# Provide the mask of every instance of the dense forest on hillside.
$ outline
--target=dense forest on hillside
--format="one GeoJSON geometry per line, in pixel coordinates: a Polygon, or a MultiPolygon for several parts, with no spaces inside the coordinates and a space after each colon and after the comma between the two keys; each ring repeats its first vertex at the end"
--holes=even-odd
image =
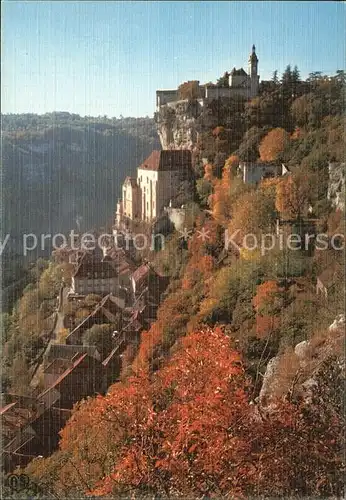
{"type": "MultiPolygon", "coordinates": [[[[202,162],[206,149],[203,137],[195,152],[196,189],[194,201],[186,206],[186,226],[192,236],[185,239],[176,230],[170,234],[164,249],[147,256],[156,270],[170,278],[170,284],[149,330],[142,332],[137,352],[124,351],[120,381],[112,385],[107,394],[89,398],[77,404],[67,425],[62,429],[59,450],[50,457],[34,459],[24,470],[47,496],[66,498],[194,498],[342,498],[344,494],[344,415],[343,392],[345,375],[344,326],[335,321],[344,311],[345,251],[341,243],[345,236],[344,192],[338,203],[327,195],[330,184],[329,167],[331,163],[344,172],[344,75],[341,71],[331,77],[314,72],[306,82],[300,80],[298,69],[288,67],[280,80],[275,73],[272,81],[263,85],[259,96],[247,102],[237,120],[242,132],[238,141],[222,116],[217,127],[210,130],[208,146],[209,163],[202,162]],[[244,243],[249,233],[259,242],[269,234],[275,234],[278,221],[286,221],[281,230],[284,238],[297,233],[304,239],[306,233],[324,234],[328,244],[319,249],[314,238],[303,248],[275,245],[270,248],[248,248],[244,243]],[[287,175],[264,179],[257,185],[246,184],[239,178],[237,168],[241,160],[286,164],[289,170],[287,175]],[[225,248],[225,230],[235,236],[238,247],[225,248]],[[323,282],[325,293],[317,293],[316,284],[322,273],[328,277],[323,282]]],[[[40,328],[49,315],[62,272],[68,280],[70,269],[42,262],[31,284],[6,320],[7,330],[5,348],[9,386],[22,383],[33,358],[31,348],[40,337],[40,328]],[[34,316],[38,307],[41,311],[39,328],[34,316]]]]}
{"type": "Polygon", "coordinates": [[[17,249],[23,233],[67,233],[73,228],[77,230],[76,217],[84,230],[112,223],[116,202],[120,194],[121,185],[125,176],[134,172],[138,165],[152,150],[160,148],[153,120],[149,118],[133,118],[81,117],[75,114],[56,112],[43,115],[27,114],[18,115],[12,114],[2,115],[3,147],[2,156],[3,180],[3,205],[4,211],[3,234],[10,233],[17,243],[17,249]]]}

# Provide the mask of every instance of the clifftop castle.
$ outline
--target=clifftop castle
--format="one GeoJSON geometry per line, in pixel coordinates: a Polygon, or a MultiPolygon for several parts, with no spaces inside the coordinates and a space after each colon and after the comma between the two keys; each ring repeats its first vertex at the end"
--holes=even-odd
{"type": "MultiPolygon", "coordinates": [[[[246,99],[250,99],[258,94],[259,88],[258,60],[254,44],[248,59],[248,73],[242,68],[238,69],[234,68],[219,79],[217,84],[209,83],[201,86],[198,81],[191,81],[183,83],[175,90],[156,90],[156,101],[157,111],[156,122],[163,151],[155,151],[137,168],[137,177],[127,177],[122,188],[122,199],[118,201],[116,215],[115,226],[119,228],[131,221],[136,221],[152,222],[163,215],[164,209],[176,201],[179,193],[184,183],[191,175],[192,166],[191,152],[197,141],[199,132],[196,122],[196,117],[215,99],[225,99],[238,96],[246,99]],[[191,114],[188,109],[190,101],[195,101],[196,107],[195,112],[191,114]],[[166,114],[172,118],[167,121],[166,114]]],[[[243,173],[246,182],[256,182],[247,171],[243,173]]],[[[265,167],[263,172],[276,176],[277,172],[266,172],[272,167],[265,167]]]]}
{"type": "Polygon", "coordinates": [[[200,100],[202,103],[205,99],[210,100],[221,98],[228,98],[236,96],[242,96],[248,98],[255,97],[258,93],[259,84],[258,65],[258,59],[254,44],[248,60],[248,74],[243,68],[237,69],[234,67],[230,72],[226,72],[222,80],[222,84],[216,84],[209,83],[202,85],[197,81],[189,81],[184,83],[174,90],[156,90],[156,106],[158,110],[162,106],[171,104],[191,98],[200,100]]]}

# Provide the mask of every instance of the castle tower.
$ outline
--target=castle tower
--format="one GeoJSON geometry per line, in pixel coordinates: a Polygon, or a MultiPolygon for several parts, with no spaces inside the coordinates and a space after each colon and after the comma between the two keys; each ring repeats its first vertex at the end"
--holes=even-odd
{"type": "Polygon", "coordinates": [[[252,51],[249,57],[249,62],[248,60],[249,66],[249,73],[250,77],[257,76],[258,66],[258,59],[255,50],[255,45],[252,46],[252,51]]]}
{"type": "Polygon", "coordinates": [[[258,59],[255,50],[255,45],[253,45],[251,54],[250,54],[248,63],[249,65],[249,73],[251,85],[250,87],[251,89],[251,97],[257,96],[258,92],[259,81],[258,68],[258,59]]]}

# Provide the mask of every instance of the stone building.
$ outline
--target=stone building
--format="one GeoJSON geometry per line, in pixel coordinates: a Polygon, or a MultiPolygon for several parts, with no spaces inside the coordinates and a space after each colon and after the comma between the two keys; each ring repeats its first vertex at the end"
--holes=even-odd
{"type": "Polygon", "coordinates": [[[258,63],[258,58],[256,54],[255,45],[253,45],[248,60],[248,74],[243,68],[237,69],[234,67],[230,72],[226,72],[228,79],[228,85],[217,85],[210,83],[201,86],[198,81],[186,82],[178,87],[176,90],[156,90],[156,106],[158,111],[163,106],[173,104],[182,100],[190,98],[194,98],[200,100],[203,106],[204,100],[211,100],[221,98],[228,98],[236,96],[242,96],[246,98],[252,98],[258,95],[259,84],[258,63]]]}
{"type": "Polygon", "coordinates": [[[256,184],[263,180],[267,178],[283,176],[290,173],[288,168],[283,164],[274,164],[262,162],[240,162],[238,168],[238,173],[242,179],[244,183],[256,184]]]}
{"type": "Polygon", "coordinates": [[[118,277],[116,271],[109,261],[90,261],[84,258],[73,275],[72,279],[71,294],[84,295],[92,294],[105,295],[117,291],[119,284],[118,277]]]}
{"type": "Polygon", "coordinates": [[[123,196],[122,200],[123,202],[123,215],[128,217],[133,220],[133,219],[137,219],[140,217],[140,213],[141,207],[140,208],[139,186],[138,186],[135,178],[131,177],[126,177],[123,186],[123,196]]]}
{"type": "Polygon", "coordinates": [[[170,201],[178,196],[182,183],[188,179],[191,175],[192,170],[191,163],[191,152],[187,150],[165,150],[161,151],[153,151],[149,157],[137,168],[137,179],[126,178],[123,187],[123,199],[118,202],[116,216],[116,222],[119,227],[123,219],[139,219],[146,222],[151,222],[164,213],[164,208],[169,205],[170,201]]]}

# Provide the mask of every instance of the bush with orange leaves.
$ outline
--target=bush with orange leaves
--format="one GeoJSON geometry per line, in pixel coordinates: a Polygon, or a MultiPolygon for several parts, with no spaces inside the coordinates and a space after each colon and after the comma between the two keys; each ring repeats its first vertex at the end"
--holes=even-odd
{"type": "Polygon", "coordinates": [[[225,224],[230,216],[231,203],[230,192],[231,187],[234,176],[234,169],[239,162],[239,158],[235,155],[231,155],[226,161],[222,171],[221,179],[213,177],[212,180],[214,191],[210,196],[208,202],[213,214],[214,219],[221,224],[225,224]]]}
{"type": "Polygon", "coordinates": [[[157,313],[157,319],[151,326],[149,330],[142,333],[138,352],[132,364],[132,368],[135,373],[142,370],[151,371],[153,366],[161,356],[161,353],[167,355],[170,348],[178,338],[185,335],[188,322],[197,310],[197,303],[194,303],[194,295],[192,290],[188,288],[170,294],[168,298],[162,303],[157,313]]]}
{"type": "Polygon", "coordinates": [[[280,326],[280,317],[271,315],[262,315],[258,314],[256,317],[255,329],[256,337],[260,339],[266,338],[270,336],[277,331],[280,326]]]}

